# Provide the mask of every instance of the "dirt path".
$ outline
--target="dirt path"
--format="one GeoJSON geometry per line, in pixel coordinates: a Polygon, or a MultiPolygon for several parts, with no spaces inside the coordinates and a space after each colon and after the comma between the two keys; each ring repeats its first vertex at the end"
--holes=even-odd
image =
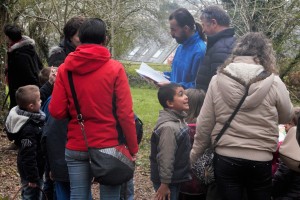
{"type": "MultiPolygon", "coordinates": [[[[20,181],[19,176],[17,171],[16,162],[17,151],[2,150],[2,148],[11,145],[4,133],[0,133],[0,189],[0,200],[8,200],[7,198],[8,196],[10,200],[20,187],[20,181]]],[[[134,179],[135,187],[135,200],[150,200],[153,194],[153,189],[152,184],[149,177],[149,173],[145,172],[141,167],[137,167],[136,170],[134,179]]],[[[93,192],[93,196],[95,200],[99,199],[99,192],[98,185],[94,184],[92,188],[93,192]]]]}

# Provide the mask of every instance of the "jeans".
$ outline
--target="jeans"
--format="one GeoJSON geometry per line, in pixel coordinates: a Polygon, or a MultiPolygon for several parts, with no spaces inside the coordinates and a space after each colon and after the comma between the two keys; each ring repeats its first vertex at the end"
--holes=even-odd
{"type": "Polygon", "coordinates": [[[69,200],[70,198],[70,182],[66,182],[56,181],[54,183],[56,198],[58,200],[69,200]]]}
{"type": "MultiPolygon", "coordinates": [[[[179,198],[180,187],[180,183],[176,184],[169,184],[170,194],[170,200],[178,200],[179,198]]],[[[153,185],[156,192],[159,188],[161,184],[159,183],[153,183],[153,185]]],[[[167,196],[165,199],[167,200],[167,196]]]]}
{"type": "Polygon", "coordinates": [[[121,193],[120,200],[134,200],[134,187],[133,178],[131,179],[126,183],[122,184],[121,193]]]}
{"type": "MultiPolygon", "coordinates": [[[[90,199],[91,184],[92,178],[88,156],[87,152],[74,151],[67,149],[65,151],[65,157],[67,164],[69,173],[71,192],[71,200],[77,200],[90,199]]],[[[100,200],[120,200],[120,195],[121,185],[116,186],[112,186],[100,185],[100,200]]]]}
{"type": "Polygon", "coordinates": [[[249,200],[271,200],[272,176],[272,161],[255,161],[237,158],[228,157],[215,154],[214,160],[214,164],[215,174],[218,190],[223,200],[239,200],[243,199],[243,194],[245,191],[249,200]]]}
{"type": "MultiPolygon", "coordinates": [[[[22,190],[21,197],[22,195],[22,200],[40,200],[42,197],[42,193],[38,188],[34,188],[26,186],[22,190]]],[[[38,183],[37,181],[37,186],[40,188],[42,188],[43,184],[43,180],[41,179],[39,179],[38,183]]],[[[21,179],[21,184],[24,185],[28,184],[28,181],[22,180],[21,179]]]]}

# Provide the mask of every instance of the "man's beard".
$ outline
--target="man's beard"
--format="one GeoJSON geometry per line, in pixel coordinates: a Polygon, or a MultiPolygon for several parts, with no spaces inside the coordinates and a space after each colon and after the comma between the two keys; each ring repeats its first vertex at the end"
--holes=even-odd
{"type": "Polygon", "coordinates": [[[184,43],[187,39],[188,38],[185,34],[180,37],[174,37],[177,43],[180,44],[184,43]]]}

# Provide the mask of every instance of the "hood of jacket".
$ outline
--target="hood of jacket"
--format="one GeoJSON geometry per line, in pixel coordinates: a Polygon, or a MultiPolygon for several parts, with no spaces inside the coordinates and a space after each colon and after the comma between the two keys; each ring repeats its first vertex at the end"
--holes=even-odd
{"type": "Polygon", "coordinates": [[[165,109],[160,111],[159,114],[159,115],[155,128],[156,129],[163,124],[163,123],[172,121],[176,122],[180,122],[180,123],[184,122],[184,118],[186,118],[187,114],[184,112],[179,112],[172,109],[165,108],[165,109]]]}
{"type": "Polygon", "coordinates": [[[19,132],[19,131],[23,126],[29,119],[29,117],[27,116],[17,114],[16,110],[17,106],[15,107],[13,107],[9,113],[9,114],[6,119],[5,126],[6,130],[11,133],[14,134],[19,132]]]}
{"type": "Polygon", "coordinates": [[[65,55],[67,55],[71,52],[75,51],[76,47],[70,42],[65,40],[62,40],[59,44],[58,46],[52,46],[49,51],[48,57],[50,57],[56,54],[61,54],[63,51],[65,55]]]}
{"type": "Polygon", "coordinates": [[[27,36],[22,36],[22,39],[18,42],[14,44],[10,47],[9,46],[8,52],[11,52],[17,49],[27,46],[31,47],[27,49],[33,52],[33,48],[35,45],[35,41],[27,36]],[[32,50],[30,50],[31,48],[32,50]]]}
{"type": "Polygon", "coordinates": [[[253,57],[249,56],[239,56],[234,59],[232,63],[222,68],[218,71],[217,82],[218,86],[220,89],[222,97],[225,103],[231,107],[235,108],[241,99],[245,92],[246,85],[250,85],[247,97],[242,105],[241,109],[251,109],[257,107],[263,101],[270,90],[273,83],[274,78],[274,74],[265,71],[263,66],[255,63],[253,57]]]}
{"type": "Polygon", "coordinates": [[[70,53],[67,57],[65,61],[65,64],[66,70],[71,71],[74,73],[79,74],[86,74],[95,71],[100,68],[107,62],[110,60],[111,55],[108,49],[105,47],[101,45],[93,44],[83,44],[79,46],[78,46],[75,51],[70,53]]]}

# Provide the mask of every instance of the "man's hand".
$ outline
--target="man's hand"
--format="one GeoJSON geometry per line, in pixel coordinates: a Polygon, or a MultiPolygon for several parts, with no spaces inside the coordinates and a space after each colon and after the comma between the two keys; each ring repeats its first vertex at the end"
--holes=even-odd
{"type": "Polygon", "coordinates": [[[161,184],[155,195],[155,200],[165,200],[166,195],[167,197],[167,199],[170,200],[170,190],[168,186],[168,184],[161,183],[161,184]]]}

